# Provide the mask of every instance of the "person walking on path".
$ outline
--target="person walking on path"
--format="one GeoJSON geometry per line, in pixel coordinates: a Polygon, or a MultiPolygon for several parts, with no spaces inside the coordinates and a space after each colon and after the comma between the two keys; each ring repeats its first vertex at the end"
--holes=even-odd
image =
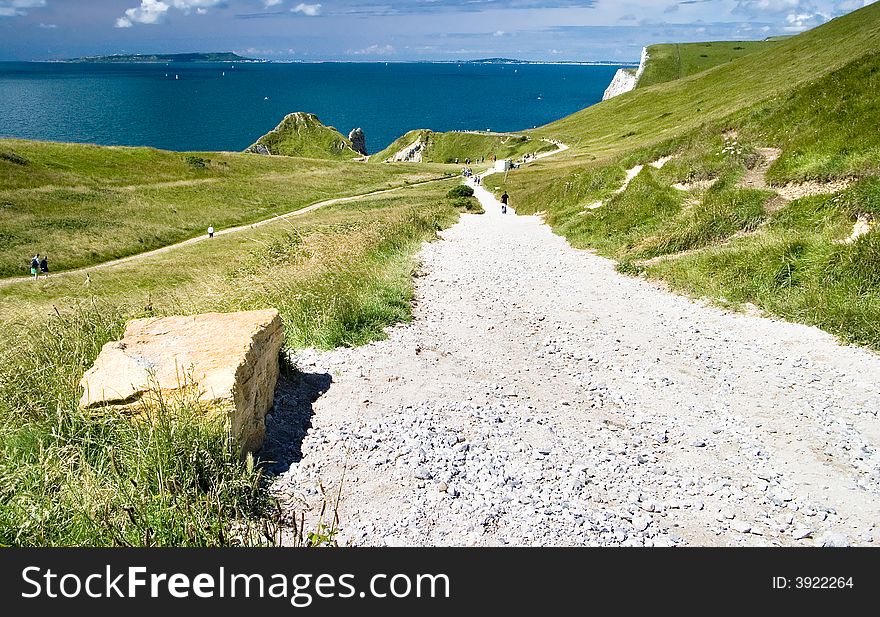
{"type": "Polygon", "coordinates": [[[40,261],[39,264],[40,271],[42,275],[47,276],[49,275],[48,258],[45,254],[40,261]]]}
{"type": "Polygon", "coordinates": [[[207,230],[209,238],[209,239],[214,237],[214,230],[213,226],[209,226],[207,230]]]}
{"type": "Polygon", "coordinates": [[[39,275],[40,265],[39,254],[37,254],[32,257],[30,266],[32,278],[37,279],[39,275]]]}
{"type": "Polygon", "coordinates": [[[502,194],[501,198],[502,210],[502,214],[506,214],[509,201],[509,196],[506,191],[502,194]]]}

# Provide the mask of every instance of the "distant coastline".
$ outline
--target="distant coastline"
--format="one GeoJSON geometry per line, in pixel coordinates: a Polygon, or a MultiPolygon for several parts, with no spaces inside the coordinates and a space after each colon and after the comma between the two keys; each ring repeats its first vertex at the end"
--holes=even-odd
{"type": "Polygon", "coordinates": [[[58,60],[54,62],[71,63],[104,63],[137,64],[191,63],[230,63],[234,62],[245,63],[264,63],[266,60],[243,57],[231,52],[221,52],[217,53],[195,53],[173,54],[121,54],[90,56],[85,56],[72,59],[58,60]]]}
{"type": "Polygon", "coordinates": [[[636,67],[640,63],[634,62],[607,60],[585,61],[543,60],[527,60],[507,58],[487,58],[463,60],[305,60],[298,59],[278,60],[245,57],[232,52],[217,52],[212,53],[146,54],[120,54],[85,56],[76,58],[57,60],[36,60],[32,62],[79,63],[91,64],[104,63],[131,64],[200,63],[234,63],[313,64],[333,63],[354,64],[440,64],[498,65],[558,65],[581,66],[611,66],[636,67]]]}

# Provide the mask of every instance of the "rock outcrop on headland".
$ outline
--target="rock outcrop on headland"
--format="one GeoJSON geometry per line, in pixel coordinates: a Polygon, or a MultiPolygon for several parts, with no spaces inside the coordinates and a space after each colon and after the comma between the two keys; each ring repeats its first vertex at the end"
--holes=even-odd
{"type": "Polygon", "coordinates": [[[365,136],[363,130],[360,128],[354,128],[349,134],[348,138],[350,143],[350,147],[355,151],[365,156],[368,155],[365,136]]]}
{"type": "Polygon", "coordinates": [[[648,58],[647,47],[643,48],[639,67],[635,70],[631,69],[619,69],[616,73],[611,83],[605,91],[603,95],[603,101],[610,99],[635,89],[645,69],[648,58]]]}
{"type": "Polygon", "coordinates": [[[155,403],[159,394],[166,400],[184,397],[207,404],[214,411],[227,414],[231,433],[245,453],[261,448],[265,432],[264,417],[273,404],[275,388],[279,373],[279,353],[283,343],[283,326],[278,311],[271,309],[227,314],[216,313],[131,320],[127,325],[123,339],[105,344],[93,366],[81,379],[84,390],[80,405],[85,408],[112,407],[136,412],[155,403]]]}

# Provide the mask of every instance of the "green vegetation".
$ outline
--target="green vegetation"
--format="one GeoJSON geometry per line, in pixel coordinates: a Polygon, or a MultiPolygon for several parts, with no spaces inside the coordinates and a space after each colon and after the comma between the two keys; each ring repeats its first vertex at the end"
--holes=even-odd
{"type": "Polygon", "coordinates": [[[474,190],[472,187],[462,184],[454,187],[447,192],[447,197],[453,198],[460,197],[472,197],[474,194],[474,190]]]}
{"type": "MultiPolygon", "coordinates": [[[[394,192],[329,206],[293,219],[280,220],[161,253],[85,273],[64,273],[34,281],[26,279],[0,288],[0,317],[7,322],[30,321],[33,315],[43,315],[65,307],[98,299],[114,306],[149,307],[149,311],[174,314],[213,311],[228,311],[277,307],[285,321],[288,345],[330,347],[342,344],[353,345],[381,334],[381,328],[407,313],[381,314],[373,321],[362,317],[366,309],[352,309],[350,303],[375,304],[385,310],[398,304],[377,301],[387,290],[378,289],[390,281],[371,272],[374,262],[361,258],[364,252],[379,245],[397,228],[417,234],[424,231],[412,221],[435,220],[438,210],[454,214],[450,201],[438,196],[438,187],[445,193],[457,180],[448,180],[437,185],[410,186],[394,192]],[[376,296],[358,296],[353,290],[363,288],[371,281],[377,282],[376,296]],[[305,278],[323,293],[306,297],[299,290],[305,278]],[[346,314],[359,314],[356,327],[348,323],[346,314]],[[331,293],[334,286],[345,293],[331,293]]],[[[391,252],[399,251],[399,240],[388,240],[391,252]]],[[[399,284],[410,285],[404,276],[399,284]]]]}
{"type": "Polygon", "coordinates": [[[351,142],[333,127],[322,124],[316,115],[302,112],[295,112],[286,116],[277,127],[259,139],[245,151],[250,152],[258,152],[258,146],[264,146],[270,155],[275,155],[348,161],[363,156],[351,148],[351,142]]]}
{"type": "Polygon", "coordinates": [[[648,61],[636,88],[642,88],[683,78],[769,48],[774,45],[774,41],[766,40],[764,41],[718,41],[698,43],[666,44],[656,44],[648,47],[648,61]]]}
{"type": "Polygon", "coordinates": [[[49,253],[52,272],[77,268],[140,253],[204,234],[209,224],[219,229],[260,221],[332,197],[357,194],[444,175],[442,167],[407,165],[386,166],[229,153],[177,153],[145,148],[127,148],[0,140],[0,277],[25,275],[30,255],[49,253]]]}
{"type": "Polygon", "coordinates": [[[418,141],[422,144],[421,154],[423,162],[464,164],[467,159],[474,163],[478,160],[488,160],[493,156],[499,159],[508,158],[516,158],[528,153],[536,153],[555,149],[554,145],[519,134],[476,133],[456,132],[440,133],[424,129],[408,132],[382,151],[371,156],[370,160],[379,162],[387,160],[418,141]]]}
{"type": "Polygon", "coordinates": [[[189,401],[134,422],[124,416],[79,411],[79,380],[105,342],[118,338],[127,319],[153,315],[277,307],[284,318],[288,346],[358,345],[382,336],[384,327],[409,318],[412,287],[413,255],[422,242],[455,220],[455,210],[428,185],[315,211],[292,223],[283,221],[176,250],[174,254],[95,271],[88,286],[74,273],[59,275],[33,286],[23,282],[3,289],[0,363],[0,545],[203,545],[258,544],[273,541],[266,522],[273,509],[261,485],[259,465],[239,460],[222,426],[205,421],[197,404],[189,401]]]}
{"type": "Polygon", "coordinates": [[[474,196],[474,188],[463,184],[454,187],[447,192],[447,197],[451,202],[453,206],[461,212],[476,214],[484,214],[485,211],[480,203],[474,196]]]}
{"type": "Polygon", "coordinates": [[[876,180],[870,179],[870,189],[862,183],[836,197],[822,196],[797,200],[776,214],[762,233],[743,237],[723,246],[713,247],[672,260],[661,262],[647,269],[648,275],[665,279],[676,289],[735,305],[750,302],[772,313],[788,319],[817,326],[838,335],[845,341],[880,348],[880,235],[875,231],[862,236],[851,243],[842,242],[852,227],[852,217],[847,214],[849,202],[858,210],[865,207],[863,191],[869,192],[875,204],[880,195],[876,180]]]}
{"type": "MultiPolygon", "coordinates": [[[[880,290],[876,230],[847,242],[857,219],[877,220],[880,143],[875,128],[880,66],[880,5],[871,5],[806,33],[758,47],[700,73],[642,88],[529,133],[559,139],[573,147],[559,156],[509,173],[506,182],[498,175],[485,178],[486,187],[505,188],[516,201],[518,213],[546,212],[545,220],[575,246],[594,249],[620,261],[620,271],[665,279],[679,290],[727,304],[750,302],[783,317],[819,326],[845,339],[880,349],[880,290]],[[788,201],[776,195],[774,186],[805,181],[824,182],[862,179],[844,191],[836,184],[829,194],[788,201]],[[744,179],[764,176],[761,148],[781,148],[782,156],[766,170],[767,189],[743,187],[744,179]],[[640,163],[646,166],[622,193],[617,194],[627,170],[640,163]],[[668,155],[674,157],[659,169],[645,165],[668,155]]],[[[700,55],[698,46],[689,49],[690,67],[700,55]]]]}
{"type": "Polygon", "coordinates": [[[806,84],[747,112],[739,122],[744,136],[749,140],[771,144],[783,149],[783,154],[770,170],[769,179],[775,183],[810,180],[824,181],[851,176],[858,177],[880,174],[880,134],[871,128],[877,113],[877,93],[880,89],[880,52],[876,48],[861,57],[806,84]]]}

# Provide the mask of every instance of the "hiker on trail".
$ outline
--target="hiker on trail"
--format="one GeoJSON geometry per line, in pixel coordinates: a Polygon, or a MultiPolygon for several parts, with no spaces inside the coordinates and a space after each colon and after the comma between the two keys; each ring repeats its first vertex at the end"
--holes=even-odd
{"type": "Polygon", "coordinates": [[[214,236],[214,230],[213,226],[209,226],[207,230],[209,238],[213,238],[214,236]]]}
{"type": "Polygon", "coordinates": [[[39,259],[39,254],[32,256],[30,267],[30,272],[34,279],[38,278],[39,274],[39,268],[40,264],[39,259]]]}
{"type": "Polygon", "coordinates": [[[502,214],[506,214],[509,200],[509,196],[506,191],[502,194],[501,198],[502,210],[502,214]]]}
{"type": "Polygon", "coordinates": [[[48,258],[45,254],[42,259],[39,263],[40,271],[42,275],[48,276],[49,272],[48,262],[48,258]]]}
{"type": "Polygon", "coordinates": [[[465,162],[467,166],[468,165],[469,166],[471,162],[470,158],[468,157],[465,162]]]}

